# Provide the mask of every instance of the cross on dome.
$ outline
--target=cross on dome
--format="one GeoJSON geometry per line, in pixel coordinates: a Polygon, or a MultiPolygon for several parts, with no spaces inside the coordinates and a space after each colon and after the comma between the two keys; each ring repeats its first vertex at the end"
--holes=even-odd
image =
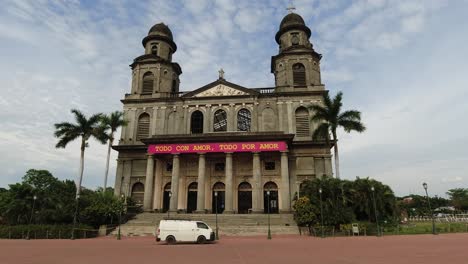
{"type": "Polygon", "coordinates": [[[291,0],[289,6],[285,9],[288,10],[288,13],[293,13],[295,9],[296,9],[292,0],[291,0]]]}

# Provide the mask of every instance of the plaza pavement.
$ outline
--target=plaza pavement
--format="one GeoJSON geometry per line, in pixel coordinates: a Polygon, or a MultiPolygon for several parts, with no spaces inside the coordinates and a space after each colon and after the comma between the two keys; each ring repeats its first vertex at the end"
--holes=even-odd
{"type": "Polygon", "coordinates": [[[220,263],[224,264],[233,263],[266,263],[271,264],[278,263],[285,264],[308,263],[333,264],[337,263],[350,264],[356,263],[363,264],[388,264],[392,263],[425,264],[468,264],[468,234],[450,234],[446,235],[436,235],[388,236],[380,238],[374,237],[363,237],[319,238],[304,236],[273,236],[273,240],[267,240],[266,236],[256,237],[223,237],[216,243],[203,245],[191,244],[179,244],[171,246],[155,242],[153,237],[141,237],[123,238],[120,242],[112,237],[77,240],[0,240],[0,264],[45,263],[113,264],[126,263],[134,264],[153,263],[169,263],[173,264],[184,263],[220,263]]]}

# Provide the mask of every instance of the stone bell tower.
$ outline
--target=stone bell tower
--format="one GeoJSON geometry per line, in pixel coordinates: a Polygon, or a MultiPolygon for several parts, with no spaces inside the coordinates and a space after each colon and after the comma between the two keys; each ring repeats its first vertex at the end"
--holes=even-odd
{"type": "Polygon", "coordinates": [[[179,86],[180,82],[179,77],[182,71],[178,63],[172,62],[172,55],[176,52],[177,47],[173,40],[173,36],[171,31],[168,26],[163,23],[158,23],[149,30],[148,35],[141,41],[145,50],[145,54],[134,59],[134,61],[130,66],[132,69],[132,86],[131,93],[135,95],[139,95],[143,98],[151,97],[152,98],[161,98],[175,96],[179,91],[179,86]]]}
{"type": "Polygon", "coordinates": [[[324,89],[321,83],[320,68],[320,60],[322,56],[313,49],[313,45],[310,41],[311,32],[310,28],[306,26],[302,17],[295,13],[290,13],[281,20],[279,30],[276,34],[275,39],[279,46],[279,54],[271,57],[271,71],[275,76],[275,84],[277,92],[312,91],[310,90],[324,89]]]}

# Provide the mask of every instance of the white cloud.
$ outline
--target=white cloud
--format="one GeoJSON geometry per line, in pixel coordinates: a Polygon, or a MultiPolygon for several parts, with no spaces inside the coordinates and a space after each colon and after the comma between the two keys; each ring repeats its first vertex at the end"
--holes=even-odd
{"type": "MultiPolygon", "coordinates": [[[[143,52],[141,40],[155,23],[164,22],[170,26],[179,49],[173,59],[182,66],[182,90],[192,90],[216,79],[218,68],[223,67],[229,81],[252,87],[273,86],[274,80],[269,71],[270,57],[278,52],[274,37],[288,2],[234,0],[198,1],[172,1],[157,0],[148,2],[110,1],[85,3],[77,1],[16,1],[4,3],[0,12],[0,87],[2,94],[0,98],[0,145],[1,165],[7,174],[0,181],[0,187],[18,180],[27,169],[40,167],[52,170],[58,177],[75,179],[78,166],[78,145],[73,142],[67,149],[56,150],[52,124],[70,119],[69,108],[79,108],[87,113],[108,112],[121,109],[120,100],[130,87],[130,70],[127,65],[143,52]]],[[[463,59],[468,56],[464,31],[466,2],[412,0],[340,1],[298,0],[295,6],[312,30],[312,41],[316,50],[324,55],[322,62],[322,81],[333,94],[337,90],[345,90],[345,107],[363,110],[363,118],[369,130],[363,134],[341,134],[342,173],[349,178],[369,175],[388,183],[400,193],[419,190],[421,179],[436,185],[437,193],[443,193],[449,188],[467,184],[467,159],[458,142],[468,142],[463,116],[468,110],[464,101],[468,96],[465,74],[468,70],[463,59]]],[[[85,186],[100,186],[105,163],[105,147],[93,141],[86,153],[85,186]]],[[[112,158],[111,172],[115,174],[115,151],[112,158]]]]}

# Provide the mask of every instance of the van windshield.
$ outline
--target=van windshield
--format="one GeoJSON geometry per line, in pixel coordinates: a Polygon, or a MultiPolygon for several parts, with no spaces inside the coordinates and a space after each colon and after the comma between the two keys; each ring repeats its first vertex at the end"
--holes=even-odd
{"type": "Polygon", "coordinates": [[[205,223],[199,222],[197,222],[197,227],[199,228],[208,229],[208,227],[205,223]]]}

